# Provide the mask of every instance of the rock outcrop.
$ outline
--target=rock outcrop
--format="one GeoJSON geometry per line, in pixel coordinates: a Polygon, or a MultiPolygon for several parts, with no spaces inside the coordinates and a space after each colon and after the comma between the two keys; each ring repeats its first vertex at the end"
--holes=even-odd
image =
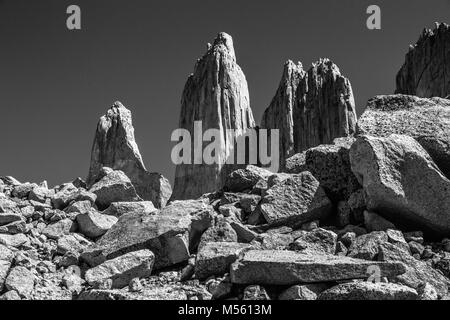
{"type": "Polygon", "coordinates": [[[436,23],[435,30],[424,29],[417,43],[413,46],[411,45],[404,64],[398,74],[396,80],[396,93],[412,95],[423,97],[440,97],[444,98],[450,95],[450,26],[444,23],[436,23]]]}
{"type": "Polygon", "coordinates": [[[296,153],[296,144],[294,138],[294,132],[299,129],[297,125],[294,121],[294,113],[296,110],[297,96],[297,92],[300,82],[303,81],[306,73],[301,63],[296,64],[290,60],[285,63],[282,77],[277,91],[270,105],[265,111],[261,123],[261,129],[280,129],[279,153],[280,167],[284,165],[286,159],[292,156],[296,153]]]}
{"type": "Polygon", "coordinates": [[[353,145],[350,151],[350,157],[352,169],[365,190],[367,208],[378,213],[396,225],[408,228],[415,227],[427,232],[436,237],[450,235],[450,214],[448,210],[450,206],[450,180],[445,177],[432,160],[426,151],[412,137],[401,135],[392,135],[386,138],[367,136],[360,136],[353,145]]]}
{"type": "Polygon", "coordinates": [[[147,171],[144,164],[135,140],[134,131],[131,112],[119,102],[115,102],[105,115],[101,117],[98,124],[92,149],[90,167],[87,182],[88,187],[90,187],[102,178],[102,168],[106,167],[122,171],[128,176],[136,190],[137,194],[144,200],[152,201],[155,206],[159,208],[164,207],[171,195],[171,187],[169,181],[161,175],[157,173],[151,173],[147,171]]]}
{"type": "MultiPolygon", "coordinates": [[[[202,121],[202,133],[209,129],[219,129],[221,140],[214,142],[221,146],[216,156],[216,163],[210,165],[203,163],[195,165],[193,157],[190,164],[179,164],[176,168],[174,189],[172,199],[176,200],[191,199],[197,198],[204,194],[221,188],[228,174],[238,168],[234,165],[226,165],[227,159],[234,154],[235,144],[234,134],[226,129],[234,129],[237,136],[243,136],[249,128],[254,128],[255,124],[250,104],[246,77],[237,63],[231,36],[225,33],[220,33],[203,57],[197,61],[193,74],[189,76],[183,92],[179,128],[188,130],[194,138],[194,127],[196,121],[202,121]]],[[[203,146],[210,144],[203,141],[203,146]]]]}
{"type": "Polygon", "coordinates": [[[368,101],[367,108],[360,118],[357,125],[357,134],[361,135],[365,134],[374,136],[385,137],[391,134],[398,134],[407,135],[415,138],[430,155],[446,176],[450,178],[450,100],[438,98],[432,98],[430,99],[404,95],[388,95],[386,96],[377,96],[368,101]]]}
{"type": "Polygon", "coordinates": [[[321,59],[306,72],[303,69],[301,64],[296,65],[289,60],[285,65],[283,75],[279,88],[269,108],[265,111],[260,128],[269,129],[280,129],[280,167],[284,166],[285,160],[295,154],[319,145],[332,143],[335,138],[348,136],[354,133],[356,124],[356,116],[355,105],[352,88],[349,80],[341,75],[339,68],[329,59],[321,59]]]}

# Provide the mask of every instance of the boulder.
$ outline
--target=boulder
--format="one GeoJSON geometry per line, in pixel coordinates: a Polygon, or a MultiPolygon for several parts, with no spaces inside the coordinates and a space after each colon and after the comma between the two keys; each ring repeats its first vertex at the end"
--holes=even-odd
{"type": "Polygon", "coordinates": [[[164,207],[171,195],[172,191],[169,181],[160,174],[148,172],[144,164],[135,139],[131,112],[119,102],[115,102],[105,115],[100,118],[97,128],[92,149],[90,167],[87,182],[88,187],[92,187],[95,183],[101,179],[101,172],[103,167],[108,167],[113,169],[122,171],[131,181],[138,196],[143,199],[148,201],[152,201],[155,206],[159,208],[164,207]]]}
{"type": "Polygon", "coordinates": [[[232,192],[242,192],[247,190],[251,190],[261,179],[266,180],[270,177],[273,173],[265,169],[261,168],[252,165],[248,165],[245,169],[240,169],[233,172],[226,178],[224,186],[224,190],[232,192]]]}
{"type": "Polygon", "coordinates": [[[108,279],[112,279],[112,288],[122,288],[127,286],[133,278],[143,278],[151,276],[155,258],[153,254],[150,250],[141,250],[128,253],[119,257],[106,261],[98,266],[88,270],[86,273],[85,278],[89,285],[96,287],[104,281],[108,279]]]}
{"type": "Polygon", "coordinates": [[[236,155],[235,136],[240,137],[251,133],[250,129],[255,127],[255,123],[250,105],[247,83],[245,76],[241,69],[237,64],[232,37],[225,33],[220,33],[204,55],[196,63],[193,74],[189,76],[183,91],[181,102],[181,110],[178,128],[188,130],[192,138],[195,132],[202,134],[209,129],[218,129],[220,139],[216,140],[215,144],[220,146],[215,153],[216,163],[210,164],[194,159],[194,152],[192,152],[191,163],[178,164],[176,168],[174,188],[172,199],[178,200],[189,199],[195,199],[206,193],[221,189],[224,185],[226,179],[229,174],[243,165],[226,164],[230,162],[237,163],[236,159],[229,158],[236,155]],[[200,131],[197,121],[201,121],[201,127],[200,131]],[[234,129],[233,133],[230,129],[234,129]]]}
{"type": "Polygon", "coordinates": [[[259,208],[260,211],[269,225],[274,226],[298,226],[306,222],[323,219],[331,213],[332,205],[319,183],[309,172],[305,172],[295,175],[279,183],[268,190],[260,203],[259,208]]]}
{"type": "Polygon", "coordinates": [[[357,131],[359,135],[369,135],[381,137],[387,137],[392,134],[398,134],[411,136],[419,142],[446,176],[450,179],[450,100],[438,98],[420,98],[415,96],[397,95],[389,95],[387,96],[376,96],[368,102],[367,108],[358,121],[357,131]]]}
{"type": "Polygon", "coordinates": [[[346,283],[335,286],[321,293],[318,298],[320,300],[418,300],[418,295],[416,290],[406,286],[393,283],[375,283],[364,281],[358,281],[356,282],[346,283]]]}
{"type": "Polygon", "coordinates": [[[448,292],[448,288],[450,284],[450,280],[436,270],[429,266],[426,262],[420,261],[411,256],[409,252],[391,243],[384,243],[380,245],[379,250],[378,260],[386,262],[402,262],[406,268],[406,273],[399,275],[395,278],[396,282],[401,283],[418,290],[423,283],[429,283],[437,292],[440,297],[445,296],[448,292]]]}
{"type": "Polygon", "coordinates": [[[364,211],[363,215],[364,217],[364,223],[366,228],[369,232],[374,231],[385,231],[389,229],[395,229],[395,225],[390,222],[374,212],[364,211]]]}
{"type": "Polygon", "coordinates": [[[212,225],[213,215],[213,208],[199,200],[189,200],[187,201],[176,201],[156,213],[134,212],[122,215],[117,223],[94,245],[83,252],[81,258],[91,266],[96,266],[107,260],[113,259],[129,252],[144,249],[150,249],[155,254],[155,270],[189,260],[191,250],[197,247],[202,233],[212,225]]]}
{"type": "Polygon", "coordinates": [[[117,217],[100,213],[94,210],[90,210],[89,212],[82,214],[77,215],[76,219],[79,230],[82,234],[90,238],[94,239],[99,237],[105,234],[113,225],[117,223],[118,219],[117,217]]]}
{"type": "Polygon", "coordinates": [[[434,237],[450,235],[450,214],[448,210],[450,206],[450,182],[437,167],[425,150],[411,137],[399,135],[392,135],[387,138],[381,138],[369,136],[360,136],[353,145],[350,153],[352,169],[365,190],[368,211],[376,211],[389,221],[393,222],[396,226],[409,228],[416,227],[421,230],[427,231],[434,237]]]}
{"type": "Polygon", "coordinates": [[[42,234],[51,239],[57,240],[61,237],[65,235],[67,235],[71,232],[73,232],[76,227],[76,225],[72,220],[68,219],[64,219],[49,225],[45,227],[45,228],[42,232],[42,234]]]}
{"type": "Polygon", "coordinates": [[[10,271],[8,276],[5,282],[5,286],[7,290],[13,290],[17,292],[22,298],[28,298],[34,289],[35,277],[32,272],[24,267],[20,266],[16,266],[10,271]]]}
{"type": "Polygon", "coordinates": [[[115,202],[111,203],[107,209],[102,212],[102,214],[118,217],[122,216],[122,215],[134,212],[140,212],[149,213],[156,212],[157,210],[151,201],[142,201],[140,202],[115,202]]]}
{"type": "Polygon", "coordinates": [[[119,202],[140,201],[142,200],[137,194],[135,189],[130,180],[122,171],[113,171],[108,174],[99,181],[93,185],[89,191],[95,194],[97,197],[96,203],[99,209],[105,209],[109,207],[111,203],[115,202],[119,202]]]}
{"type": "Polygon", "coordinates": [[[449,62],[450,58],[450,48],[447,46],[450,41],[450,26],[444,23],[436,23],[435,30],[424,29],[419,39],[415,45],[410,47],[409,51],[406,56],[405,62],[396,77],[396,93],[408,94],[423,97],[445,97],[450,95],[450,81],[447,76],[450,72],[449,62]]]}
{"type": "Polygon", "coordinates": [[[2,292],[3,291],[4,283],[6,279],[10,269],[12,262],[14,258],[14,253],[4,245],[0,244],[0,292],[2,292]]]}
{"type": "Polygon", "coordinates": [[[348,256],[350,257],[368,260],[373,260],[377,257],[379,250],[379,246],[380,244],[388,242],[388,235],[384,232],[373,232],[368,234],[362,235],[356,238],[353,242],[349,250],[348,256]]]}
{"type": "Polygon", "coordinates": [[[266,300],[270,300],[270,298],[265,288],[259,285],[250,285],[252,286],[247,286],[244,290],[243,295],[243,299],[241,300],[247,301],[252,300],[250,301],[266,300]]]}
{"type": "Polygon", "coordinates": [[[281,293],[278,298],[280,300],[316,300],[319,294],[330,286],[326,284],[309,284],[307,285],[296,285],[289,288],[281,293]]]}
{"type": "Polygon", "coordinates": [[[209,242],[238,242],[238,237],[236,232],[227,221],[219,221],[216,225],[207,229],[202,235],[200,240],[199,251],[201,247],[209,242]]]}
{"type": "Polygon", "coordinates": [[[295,233],[295,242],[291,245],[291,249],[297,251],[301,251],[302,253],[317,254],[335,254],[336,248],[337,238],[337,234],[331,231],[320,228],[317,228],[311,231],[299,231],[295,233]]]}
{"type": "Polygon", "coordinates": [[[241,252],[250,248],[251,245],[233,242],[209,242],[202,246],[198,253],[195,266],[195,276],[200,279],[205,279],[211,276],[219,276],[229,272],[230,265],[237,259],[241,252]]]}
{"type": "Polygon", "coordinates": [[[2,244],[8,247],[12,247],[16,248],[27,247],[30,245],[30,241],[28,237],[24,234],[17,234],[13,235],[5,234],[0,234],[0,244],[2,244]]]}
{"type": "Polygon", "coordinates": [[[379,267],[383,275],[389,278],[405,273],[405,268],[401,262],[383,263],[363,260],[346,257],[330,255],[313,255],[298,253],[290,251],[264,250],[251,250],[243,253],[237,261],[232,264],[230,273],[232,282],[238,284],[246,284],[257,283],[271,285],[295,285],[301,283],[315,283],[369,278],[368,268],[374,266],[379,267]]]}

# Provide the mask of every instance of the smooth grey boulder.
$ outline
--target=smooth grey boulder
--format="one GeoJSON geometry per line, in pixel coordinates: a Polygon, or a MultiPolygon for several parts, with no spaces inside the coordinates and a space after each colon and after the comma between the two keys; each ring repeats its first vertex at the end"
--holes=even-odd
{"type": "Polygon", "coordinates": [[[199,200],[189,200],[187,201],[176,201],[156,213],[134,212],[122,215],[117,223],[94,245],[83,252],[81,258],[93,267],[98,265],[107,260],[113,259],[129,252],[144,249],[150,249],[155,254],[155,270],[189,260],[191,249],[197,247],[202,233],[212,225],[213,217],[213,207],[199,200]]]}
{"type": "Polygon", "coordinates": [[[450,179],[450,100],[435,97],[433,98],[420,98],[415,96],[399,95],[388,95],[386,96],[377,96],[368,101],[367,108],[360,118],[357,125],[357,131],[358,135],[369,135],[381,137],[387,137],[392,134],[398,134],[411,136],[419,142],[446,176],[450,179]]]}
{"type": "Polygon", "coordinates": [[[298,253],[292,251],[266,250],[251,250],[243,253],[239,259],[232,264],[230,273],[232,282],[238,284],[248,284],[257,283],[271,285],[295,285],[301,283],[315,283],[356,279],[365,279],[369,278],[368,268],[372,266],[379,267],[384,276],[390,278],[405,273],[405,267],[401,262],[383,263],[363,260],[340,256],[330,255],[313,255],[298,253]]]}
{"type": "Polygon", "coordinates": [[[96,287],[106,280],[110,279],[112,282],[112,288],[122,288],[128,285],[132,279],[149,277],[151,275],[155,258],[153,253],[149,250],[141,250],[137,251],[131,252],[111,260],[106,261],[98,266],[90,269],[85,273],[85,278],[89,285],[96,287]]]}
{"type": "Polygon", "coordinates": [[[346,283],[335,286],[323,292],[319,295],[318,300],[418,300],[418,295],[417,291],[407,286],[393,283],[376,283],[365,281],[358,281],[356,282],[346,283]]]}
{"type": "Polygon", "coordinates": [[[442,173],[419,143],[409,136],[397,135],[392,135],[386,138],[367,136],[360,136],[351,148],[350,154],[353,171],[364,188],[366,199],[367,209],[378,213],[399,227],[416,228],[428,232],[432,237],[446,236],[450,234],[450,189],[450,181],[442,173]]]}
{"type": "Polygon", "coordinates": [[[323,219],[331,213],[332,207],[331,202],[317,180],[307,171],[297,175],[292,175],[290,178],[286,179],[267,190],[258,208],[270,226],[298,226],[306,222],[323,219]]]}
{"type": "Polygon", "coordinates": [[[71,220],[66,218],[57,222],[47,225],[44,230],[43,228],[42,234],[51,239],[58,240],[59,238],[69,234],[69,233],[74,231],[76,227],[76,224],[71,220]]]}
{"type": "Polygon", "coordinates": [[[119,102],[115,102],[105,115],[100,118],[95,135],[91,156],[91,160],[88,178],[86,182],[89,188],[101,179],[101,172],[103,167],[107,167],[124,172],[130,180],[140,198],[153,202],[156,207],[160,208],[165,206],[172,193],[171,187],[169,181],[160,174],[148,172],[144,164],[138,147],[135,140],[131,111],[126,108],[119,102]]]}

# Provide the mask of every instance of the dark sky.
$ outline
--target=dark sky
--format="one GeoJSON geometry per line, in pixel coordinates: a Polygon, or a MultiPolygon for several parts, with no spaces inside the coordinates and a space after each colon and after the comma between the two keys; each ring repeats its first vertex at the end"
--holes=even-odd
{"type": "Polygon", "coordinates": [[[288,59],[302,62],[306,68],[319,57],[330,57],[340,68],[342,73],[351,80],[359,113],[363,110],[367,100],[374,95],[393,93],[396,73],[401,66],[410,43],[415,43],[423,27],[432,27],[435,21],[450,22],[450,2],[446,0],[404,0],[372,1],[359,0],[269,1],[254,0],[226,1],[206,0],[202,1],[96,0],[0,0],[0,175],[11,175],[22,181],[38,182],[47,179],[51,185],[69,181],[78,176],[85,177],[88,171],[92,141],[98,119],[116,99],[133,111],[137,142],[148,169],[162,173],[172,180],[175,171],[170,159],[171,147],[170,134],[177,127],[183,86],[195,63],[218,32],[225,31],[233,36],[238,62],[246,75],[249,85],[251,105],[258,123],[275,92],[281,76],[283,63],[288,59]],[[82,31],[69,31],[66,27],[66,7],[71,4],[80,5],[82,12],[82,31]],[[378,4],[382,10],[382,31],[369,31],[366,27],[366,8],[371,4],[378,4]]]}

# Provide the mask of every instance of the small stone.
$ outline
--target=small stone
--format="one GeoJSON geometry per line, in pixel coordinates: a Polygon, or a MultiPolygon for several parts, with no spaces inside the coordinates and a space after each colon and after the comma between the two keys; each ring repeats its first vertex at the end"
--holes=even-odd
{"type": "Polygon", "coordinates": [[[114,216],[102,214],[91,209],[88,213],[82,214],[77,215],[76,219],[80,232],[81,233],[86,236],[94,239],[99,237],[103,235],[117,223],[118,218],[114,216]]]}
{"type": "Polygon", "coordinates": [[[143,287],[139,278],[134,278],[130,281],[129,286],[129,291],[132,292],[141,292],[143,289],[143,287]]]}
{"type": "Polygon", "coordinates": [[[258,285],[252,285],[250,286],[249,286],[244,289],[244,293],[243,300],[270,300],[270,298],[265,289],[265,288],[262,287],[258,285]]]}
{"type": "Polygon", "coordinates": [[[419,257],[419,260],[422,255],[424,251],[424,247],[423,245],[419,243],[414,241],[410,241],[408,244],[411,252],[411,254],[415,255],[416,253],[419,257]]]}

